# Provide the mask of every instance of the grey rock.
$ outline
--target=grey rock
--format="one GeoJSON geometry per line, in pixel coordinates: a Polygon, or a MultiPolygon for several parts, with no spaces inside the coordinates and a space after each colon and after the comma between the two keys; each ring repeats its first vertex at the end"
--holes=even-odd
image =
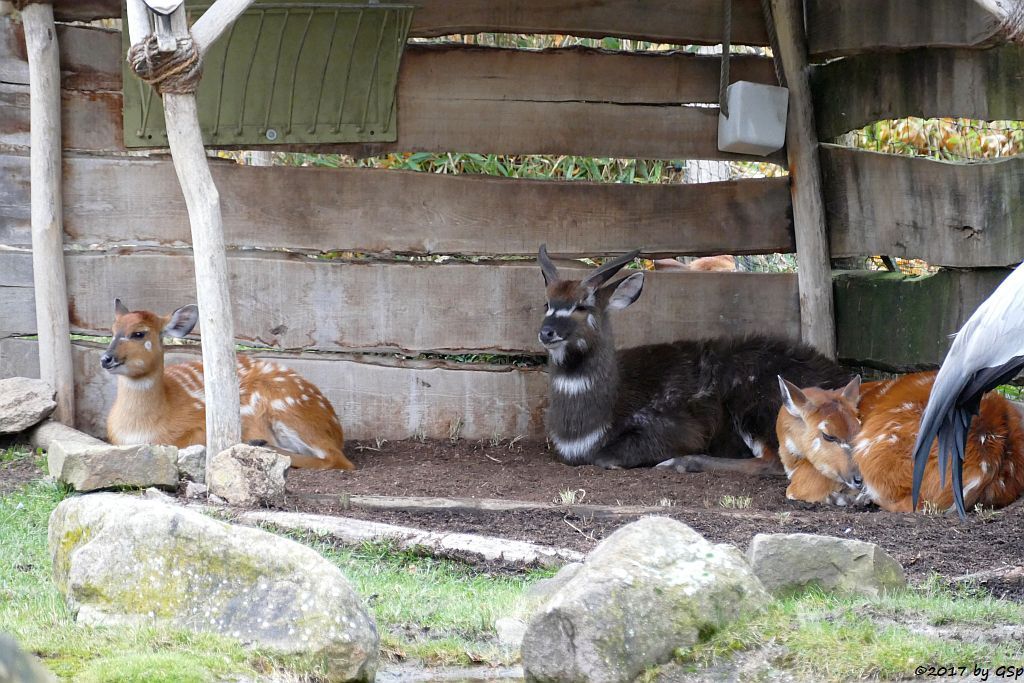
{"type": "Polygon", "coordinates": [[[118,446],[106,444],[95,446],[76,441],[53,441],[47,455],[49,474],[80,492],[119,487],[147,488],[152,486],[170,489],[177,488],[178,474],[176,462],[177,449],[172,446],[150,445],[130,445],[118,446]]]}
{"type": "Polygon", "coordinates": [[[0,433],[19,433],[37,424],[45,419],[54,411],[56,404],[54,400],[55,390],[42,380],[19,377],[14,377],[0,380],[0,433]]]}
{"type": "Polygon", "coordinates": [[[372,681],[377,666],[379,639],[374,621],[340,569],[306,546],[261,530],[232,525],[174,505],[121,494],[102,493],[63,500],[50,516],[49,547],[56,583],[79,623],[90,625],[151,625],[212,632],[238,639],[245,644],[281,653],[305,655],[324,667],[330,681],[372,681]]]}
{"type": "Polygon", "coordinates": [[[175,498],[160,490],[154,487],[151,487],[144,490],[142,495],[144,499],[149,500],[163,501],[169,503],[175,503],[175,498]]]}
{"type": "Polygon", "coordinates": [[[56,678],[45,669],[38,659],[23,651],[15,640],[4,634],[0,634],[0,683],[55,683],[56,678]]]}
{"type": "Polygon", "coordinates": [[[177,457],[177,464],[180,478],[186,480],[205,485],[206,456],[206,448],[202,445],[193,445],[185,448],[179,449],[177,457]]]}
{"type": "Polygon", "coordinates": [[[185,497],[191,499],[200,498],[208,493],[208,487],[204,484],[193,482],[188,482],[185,489],[185,497]]]}
{"type": "Polygon", "coordinates": [[[751,542],[747,555],[755,573],[767,589],[776,594],[787,594],[813,586],[842,593],[872,596],[907,585],[902,566],[876,544],[852,539],[798,533],[794,534],[757,534],[751,542]]]}
{"type": "Polygon", "coordinates": [[[209,481],[207,482],[210,492],[237,506],[255,506],[282,502],[284,498],[285,482],[285,472],[290,465],[290,459],[270,449],[246,444],[236,444],[213,457],[208,466],[209,481]]]}
{"type": "Polygon", "coordinates": [[[633,681],[644,670],[671,660],[676,649],[694,646],[704,633],[713,632],[748,612],[763,607],[770,599],[738,549],[727,544],[713,545],[683,523],[664,517],[648,517],[618,529],[593,550],[582,565],[546,601],[531,618],[520,649],[527,681],[582,681],[605,683],[633,681]]]}

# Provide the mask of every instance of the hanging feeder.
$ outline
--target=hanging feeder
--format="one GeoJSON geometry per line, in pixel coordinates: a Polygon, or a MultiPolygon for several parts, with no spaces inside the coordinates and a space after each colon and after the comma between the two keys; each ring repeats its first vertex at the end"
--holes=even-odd
{"type": "MultiPolygon", "coordinates": [[[[399,65],[412,19],[413,5],[328,0],[317,2],[286,1],[254,3],[209,51],[204,60],[204,76],[196,93],[201,131],[205,144],[242,146],[396,141],[396,91],[399,65]]],[[[168,145],[160,96],[126,69],[123,73],[123,107],[124,139],[126,147],[159,147],[168,145]]],[[[190,23],[212,5],[212,0],[185,0],[190,23]]]]}
{"type": "Polygon", "coordinates": [[[722,46],[722,60],[720,90],[720,110],[718,132],[718,147],[719,151],[765,156],[781,149],[785,143],[789,88],[744,81],[728,84],[729,60],[731,41],[731,0],[726,0],[724,4],[725,20],[725,34],[722,46]]]}

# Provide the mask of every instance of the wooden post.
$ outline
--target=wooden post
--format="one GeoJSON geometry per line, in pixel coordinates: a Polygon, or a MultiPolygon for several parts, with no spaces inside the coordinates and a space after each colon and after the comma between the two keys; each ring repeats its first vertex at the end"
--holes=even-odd
{"type": "Polygon", "coordinates": [[[770,0],[778,39],[779,53],[789,90],[789,100],[786,145],[790,176],[798,266],[798,278],[802,339],[830,358],[836,358],[836,346],[833,295],[820,166],[809,79],[802,0],[770,0]]]}
{"type": "MultiPolygon", "coordinates": [[[[207,450],[209,464],[215,454],[239,442],[241,438],[239,392],[234,343],[233,311],[230,300],[225,243],[219,194],[210,173],[200,129],[195,94],[164,93],[163,98],[168,138],[173,162],[183,193],[190,220],[202,336],[206,406],[207,450]]],[[[200,56],[253,0],[218,0],[196,24],[193,30],[200,56]]],[[[133,46],[145,39],[148,26],[138,19],[145,11],[140,0],[129,0],[129,24],[133,46]]],[[[188,35],[183,6],[172,15],[172,29],[176,39],[188,35]]]]}
{"type": "Polygon", "coordinates": [[[72,427],[74,423],[74,381],[66,281],[63,255],[61,106],[59,53],[52,6],[48,4],[29,4],[22,11],[29,66],[31,131],[30,136],[31,219],[33,270],[37,327],[39,342],[40,377],[55,389],[57,405],[53,418],[72,427]]]}

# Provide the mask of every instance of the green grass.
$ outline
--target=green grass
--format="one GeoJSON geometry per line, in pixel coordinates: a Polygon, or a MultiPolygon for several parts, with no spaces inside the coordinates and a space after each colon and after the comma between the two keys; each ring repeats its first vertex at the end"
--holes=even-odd
{"type": "MultiPolygon", "coordinates": [[[[1024,605],[998,600],[975,588],[949,589],[938,577],[921,586],[874,599],[840,597],[815,591],[773,602],[765,611],[731,624],[679,658],[688,667],[703,666],[768,644],[781,645],[785,654],[772,665],[813,681],[909,677],[917,665],[983,663],[992,667],[1024,660],[1024,644],[994,637],[992,629],[1001,624],[1024,625],[1024,605]]],[[[76,626],[52,581],[46,543],[48,514],[68,494],[62,489],[38,481],[0,499],[0,632],[9,632],[61,677],[78,681],[203,681],[232,676],[254,676],[280,671],[311,673],[309,666],[300,660],[245,649],[227,638],[159,628],[93,628],[76,626]]],[[[425,557],[384,544],[368,544],[358,548],[340,548],[319,537],[295,536],[341,568],[370,606],[380,631],[383,656],[434,665],[513,662],[518,654],[496,644],[492,625],[497,618],[512,614],[525,587],[552,572],[490,573],[453,561],[425,557]]],[[[30,457],[30,451],[2,451],[2,458],[30,457]]]]}
{"type": "Polygon", "coordinates": [[[938,627],[961,627],[962,634],[981,634],[986,626],[1024,623],[1024,605],[994,599],[983,593],[967,589],[951,590],[938,581],[931,581],[916,589],[908,589],[875,599],[842,597],[815,591],[773,602],[765,611],[732,624],[678,659],[681,663],[704,666],[742,651],[773,644],[784,646],[786,654],[775,666],[812,680],[896,679],[910,677],[917,666],[984,663],[997,666],[1021,661],[1024,656],[1024,643],[981,638],[976,641],[945,636],[938,627]]]}
{"type": "Polygon", "coordinates": [[[420,660],[431,664],[510,663],[516,659],[516,653],[501,649],[495,642],[493,626],[495,620],[511,614],[525,587],[536,580],[552,575],[551,571],[540,570],[522,574],[491,574],[458,562],[428,557],[395,548],[388,544],[365,544],[359,548],[335,547],[325,540],[302,535],[294,537],[311,546],[342,569],[361,595],[367,596],[380,632],[385,653],[396,657],[420,660]]]}

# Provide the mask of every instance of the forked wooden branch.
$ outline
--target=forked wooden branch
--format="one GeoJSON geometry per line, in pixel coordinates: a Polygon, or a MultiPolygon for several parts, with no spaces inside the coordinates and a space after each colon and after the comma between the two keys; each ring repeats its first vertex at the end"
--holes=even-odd
{"type": "MultiPolygon", "coordinates": [[[[233,312],[231,307],[221,207],[219,195],[210,172],[202,139],[194,93],[186,94],[165,93],[163,97],[168,139],[175,170],[184,195],[190,221],[202,336],[206,406],[207,452],[215,454],[239,442],[241,437],[239,391],[234,344],[233,312]]],[[[207,47],[250,4],[252,0],[218,0],[203,17],[212,15],[202,32],[207,47]]],[[[141,0],[129,0],[129,27],[133,46],[144,40],[148,32],[148,21],[139,20],[141,0]]],[[[177,39],[188,35],[183,6],[172,15],[172,32],[177,39]]]]}
{"type": "Polygon", "coordinates": [[[1007,40],[1020,44],[1024,44],[1024,0],[975,0],[976,4],[980,6],[999,20],[1000,31],[1007,40]]]}

